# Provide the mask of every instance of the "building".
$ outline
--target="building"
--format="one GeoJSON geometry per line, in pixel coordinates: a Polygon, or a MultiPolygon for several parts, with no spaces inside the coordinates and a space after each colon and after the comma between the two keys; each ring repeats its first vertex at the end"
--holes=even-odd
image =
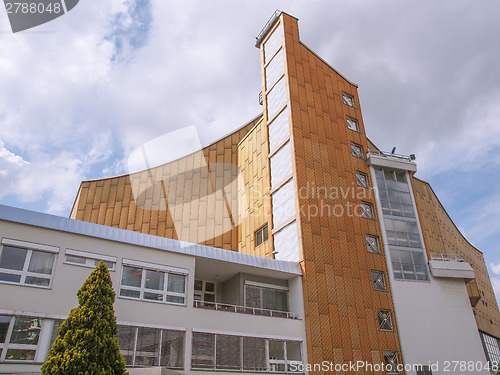
{"type": "MultiPolygon", "coordinates": [[[[297,19],[283,12],[276,12],[256,39],[261,56],[263,113],[226,137],[176,159],[122,176],[82,182],[70,216],[73,220],[9,211],[1,218],[13,227],[3,234],[9,247],[20,241],[41,243],[61,249],[54,269],[63,281],[73,267],[68,264],[67,256],[94,259],[88,253],[113,258],[116,269],[113,280],[118,293],[117,316],[123,326],[147,326],[184,333],[183,367],[165,366],[184,373],[204,373],[197,365],[204,362],[211,371],[291,372],[293,362],[309,366],[310,374],[335,373],[316,366],[325,363],[339,365],[359,363],[358,373],[444,374],[448,373],[487,374],[486,362],[499,360],[500,315],[482,253],[467,242],[447,214],[429,184],[415,177],[415,157],[380,151],[366,136],[356,86],[300,41],[297,19]],[[141,267],[142,275],[158,266],[186,270],[185,295],[172,295],[178,306],[170,306],[169,293],[160,294],[165,304],[143,302],[144,284],[128,291],[123,287],[129,267],[141,267]],[[239,348],[242,353],[229,365],[218,367],[217,354],[220,349],[239,348]],[[42,230],[57,231],[57,241],[38,241],[35,234],[42,230]],[[261,360],[255,368],[244,367],[247,349],[261,360]],[[169,308],[183,311],[182,317],[170,317],[169,308]],[[247,317],[225,309],[248,313],[247,308],[257,308],[247,317]],[[98,240],[113,244],[100,251],[98,240]],[[143,313],[152,305],[159,316],[143,313]],[[262,339],[259,350],[253,343],[262,339]],[[47,226],[53,219],[61,224],[47,226]],[[384,368],[368,367],[383,363],[384,368]],[[17,225],[31,230],[16,230],[17,225]]],[[[153,362],[133,361],[123,338],[120,344],[131,368],[154,366],[153,362]]],[[[4,309],[6,316],[15,316],[20,310],[32,317],[44,316],[45,310],[4,309]]],[[[56,275],[48,295],[55,296],[56,275]]],[[[49,320],[60,317],[60,310],[47,316],[49,320]]],[[[351,367],[336,372],[354,373],[351,367]]],[[[63,287],[76,290],[76,282],[63,287]]]]}

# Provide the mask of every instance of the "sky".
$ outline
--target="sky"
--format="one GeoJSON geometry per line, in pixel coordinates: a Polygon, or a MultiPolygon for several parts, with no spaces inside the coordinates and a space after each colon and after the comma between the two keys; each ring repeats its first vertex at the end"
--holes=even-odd
{"type": "Polygon", "coordinates": [[[399,154],[416,154],[419,171],[416,176],[430,182],[453,221],[472,244],[483,251],[496,293],[500,296],[500,72],[500,59],[500,1],[444,0],[364,0],[339,1],[335,0],[240,0],[116,0],[98,1],[82,0],[71,12],[51,22],[27,31],[12,34],[5,10],[0,9],[0,203],[68,217],[81,180],[127,173],[127,156],[143,144],[166,133],[194,125],[204,146],[243,125],[262,111],[257,101],[261,86],[259,51],[255,46],[255,37],[277,8],[298,18],[301,40],[350,80],[357,83],[367,136],[380,148],[389,151],[395,145],[399,154]]]}

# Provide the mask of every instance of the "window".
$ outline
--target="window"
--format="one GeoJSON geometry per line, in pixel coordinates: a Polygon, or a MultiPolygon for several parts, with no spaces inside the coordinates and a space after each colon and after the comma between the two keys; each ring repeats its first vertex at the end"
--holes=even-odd
{"type": "Polygon", "coordinates": [[[415,280],[428,280],[426,260],[423,251],[417,251],[394,249],[390,249],[390,256],[394,274],[394,278],[398,279],[415,280]]]}
{"type": "Polygon", "coordinates": [[[215,283],[209,281],[195,280],[194,291],[195,289],[194,296],[194,300],[197,301],[212,302],[216,302],[216,290],[215,283]]]}
{"type": "Polygon", "coordinates": [[[38,318],[4,316],[0,315],[0,361],[35,361],[43,320],[38,318]]]}
{"type": "Polygon", "coordinates": [[[185,332],[183,331],[154,328],[126,326],[118,326],[118,334],[117,334],[120,350],[125,359],[127,367],[147,367],[158,366],[175,369],[182,369],[184,366],[184,350],[185,332]]]}
{"type": "Polygon", "coordinates": [[[192,362],[191,364],[192,368],[203,369],[207,368],[209,369],[213,369],[215,364],[215,334],[205,333],[193,332],[192,349],[192,362]]]}
{"type": "Polygon", "coordinates": [[[363,158],[363,150],[362,146],[361,146],[357,144],[352,143],[351,146],[352,155],[355,157],[359,158],[363,158]]]}
{"type": "Polygon", "coordinates": [[[269,340],[269,368],[271,372],[296,372],[296,365],[301,363],[301,343],[296,341],[291,341],[269,340]]]}
{"type": "Polygon", "coordinates": [[[268,228],[267,223],[265,226],[255,232],[255,235],[256,247],[268,240],[268,228]]]}
{"type": "Polygon", "coordinates": [[[377,313],[379,325],[379,329],[381,330],[388,331],[392,331],[393,329],[391,316],[391,312],[387,310],[377,310],[377,313]]]}
{"type": "Polygon", "coordinates": [[[3,245],[0,251],[0,282],[49,288],[51,284],[56,257],[55,252],[48,252],[13,246],[3,245]]]}
{"type": "Polygon", "coordinates": [[[284,287],[268,285],[260,285],[257,283],[254,283],[245,285],[245,306],[255,308],[279,311],[288,311],[288,288],[284,287]]]}
{"type": "Polygon", "coordinates": [[[356,132],[360,132],[359,131],[358,121],[350,117],[347,117],[346,120],[348,129],[352,130],[356,132]]]}
{"type": "Polygon", "coordinates": [[[386,372],[389,374],[397,374],[399,373],[398,368],[399,363],[398,356],[398,352],[392,351],[384,351],[384,363],[386,368],[386,372]]]}
{"type": "Polygon", "coordinates": [[[262,338],[197,332],[193,332],[192,359],[192,369],[198,369],[225,370],[271,372],[296,372],[296,366],[302,363],[302,354],[301,342],[289,340],[275,340],[262,338]]]}
{"type": "Polygon", "coordinates": [[[95,268],[101,261],[107,266],[110,271],[115,271],[116,261],[116,257],[112,257],[103,255],[96,254],[80,251],[75,250],[67,249],[65,253],[65,259],[64,263],[80,266],[91,268],[95,268]]]}
{"type": "Polygon", "coordinates": [[[375,271],[371,271],[372,280],[373,286],[375,290],[383,291],[387,291],[386,286],[385,280],[383,272],[375,271]]]}
{"type": "Polygon", "coordinates": [[[185,304],[186,284],[186,275],[177,273],[174,271],[185,272],[184,270],[171,267],[142,263],[142,267],[140,262],[125,260],[122,272],[122,276],[119,296],[127,298],[131,298],[159,302],[177,304],[181,305],[185,304]]]}
{"type": "Polygon", "coordinates": [[[343,103],[349,106],[354,107],[354,97],[351,95],[344,92],[342,95],[343,99],[343,103]]]}
{"type": "Polygon", "coordinates": [[[490,362],[495,362],[500,363],[500,348],[498,339],[483,332],[481,332],[481,337],[487,352],[488,358],[490,362]]]}
{"type": "Polygon", "coordinates": [[[381,253],[379,246],[378,238],[374,236],[368,235],[366,235],[366,243],[368,252],[379,254],[381,253]]]}
{"type": "Polygon", "coordinates": [[[356,172],[356,180],[357,186],[364,187],[362,188],[367,188],[369,187],[367,175],[361,172],[356,172]]]}
{"type": "Polygon", "coordinates": [[[229,335],[216,335],[216,369],[225,370],[241,370],[241,337],[237,336],[229,335]]]}
{"type": "Polygon", "coordinates": [[[253,371],[266,371],[267,367],[266,348],[266,339],[262,338],[247,337],[243,337],[243,369],[253,371]]]}
{"type": "Polygon", "coordinates": [[[365,218],[372,219],[374,219],[374,214],[373,207],[371,204],[363,202],[362,201],[360,205],[361,209],[361,216],[365,218]]]}
{"type": "Polygon", "coordinates": [[[432,375],[432,370],[431,372],[430,366],[426,365],[419,365],[418,367],[417,365],[416,371],[417,375],[432,375]]]}

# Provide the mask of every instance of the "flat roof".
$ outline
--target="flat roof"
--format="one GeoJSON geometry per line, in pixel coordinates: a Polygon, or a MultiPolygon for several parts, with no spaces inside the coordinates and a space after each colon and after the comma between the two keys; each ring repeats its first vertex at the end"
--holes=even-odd
{"type": "Polygon", "coordinates": [[[195,244],[167,238],[86,222],[9,206],[0,205],[0,220],[65,232],[134,245],[167,251],[201,258],[226,262],[268,270],[281,272],[294,275],[302,275],[299,263],[272,259],[262,257],[203,245],[195,244]]]}

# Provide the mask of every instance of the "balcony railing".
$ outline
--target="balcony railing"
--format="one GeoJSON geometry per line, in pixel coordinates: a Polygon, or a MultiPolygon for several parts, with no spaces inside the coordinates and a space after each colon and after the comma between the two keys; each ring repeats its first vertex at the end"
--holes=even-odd
{"type": "Polygon", "coordinates": [[[451,261],[464,262],[465,260],[462,256],[455,254],[450,254],[434,253],[430,253],[431,260],[444,261],[451,261]]]}
{"type": "Polygon", "coordinates": [[[293,313],[284,311],[280,311],[268,309],[257,308],[220,303],[201,301],[196,301],[196,299],[192,305],[196,308],[202,308],[212,310],[231,312],[247,314],[263,316],[276,317],[286,318],[291,319],[298,319],[297,315],[293,313]]]}
{"type": "Polygon", "coordinates": [[[403,155],[390,152],[383,151],[371,149],[367,151],[369,155],[371,155],[384,157],[402,160],[410,162],[414,162],[415,160],[415,155],[413,154],[409,155],[403,155]]]}

